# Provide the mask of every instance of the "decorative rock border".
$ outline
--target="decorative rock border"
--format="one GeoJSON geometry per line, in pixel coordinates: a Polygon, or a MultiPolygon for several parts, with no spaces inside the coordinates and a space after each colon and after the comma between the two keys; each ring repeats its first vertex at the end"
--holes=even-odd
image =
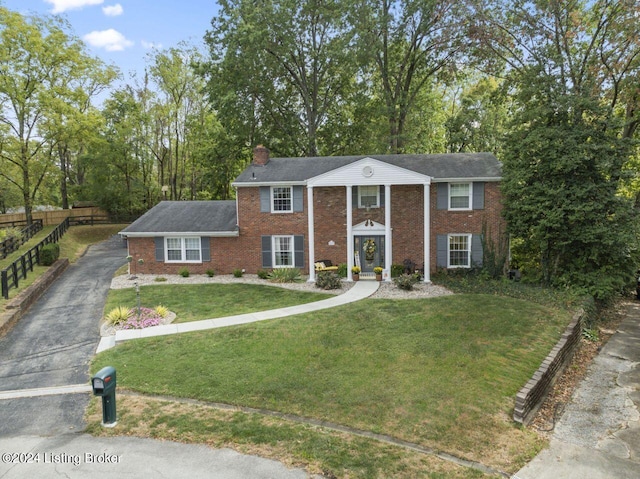
{"type": "Polygon", "coordinates": [[[585,311],[581,310],[576,313],[560,339],[526,385],[517,393],[513,420],[526,426],[529,424],[541,406],[556,380],[562,373],[570,361],[580,341],[582,332],[582,319],[585,311]]]}
{"type": "Polygon", "coordinates": [[[29,308],[66,269],[69,265],[69,260],[66,258],[58,260],[51,265],[48,270],[35,280],[33,284],[21,292],[12,299],[7,302],[5,307],[7,311],[0,315],[0,335],[4,334],[19,321],[29,308]]]}

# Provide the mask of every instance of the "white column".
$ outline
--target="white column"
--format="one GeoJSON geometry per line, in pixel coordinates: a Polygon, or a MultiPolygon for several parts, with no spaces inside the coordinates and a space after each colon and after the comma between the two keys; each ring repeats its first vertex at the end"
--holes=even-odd
{"type": "Polygon", "coordinates": [[[313,195],[313,186],[307,186],[307,202],[308,224],[308,233],[309,265],[309,277],[308,282],[315,282],[315,243],[314,220],[313,195]]]}
{"type": "Polygon", "coordinates": [[[391,219],[391,186],[387,184],[385,186],[385,263],[384,267],[387,274],[385,281],[391,281],[392,248],[391,219]]]}
{"type": "Polygon", "coordinates": [[[353,225],[352,212],[353,208],[352,201],[352,186],[347,184],[346,189],[346,202],[347,208],[346,207],[347,236],[347,281],[352,281],[353,280],[351,268],[354,264],[353,237],[353,225]]]}
{"type": "Polygon", "coordinates": [[[424,187],[424,283],[431,283],[430,276],[430,227],[430,184],[425,184],[424,187]]]}

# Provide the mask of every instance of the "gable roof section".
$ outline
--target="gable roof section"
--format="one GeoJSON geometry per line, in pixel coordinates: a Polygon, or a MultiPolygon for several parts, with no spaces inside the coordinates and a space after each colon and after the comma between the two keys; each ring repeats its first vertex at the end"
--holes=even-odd
{"type": "Polygon", "coordinates": [[[458,153],[456,154],[404,155],[368,155],[324,157],[273,158],[264,166],[255,165],[251,164],[239,175],[233,185],[238,186],[256,186],[280,183],[305,184],[308,180],[367,158],[382,162],[430,177],[436,182],[467,179],[472,180],[499,181],[501,177],[501,164],[492,153],[458,153]]]}
{"type": "Polygon", "coordinates": [[[165,236],[170,234],[204,236],[238,236],[236,201],[224,201],[163,201],[148,211],[133,223],[119,233],[131,237],[165,236]]]}
{"type": "Polygon", "coordinates": [[[315,186],[338,186],[348,184],[355,185],[406,184],[430,184],[431,178],[422,174],[381,161],[367,157],[365,158],[333,170],[308,180],[306,185],[315,186]]]}

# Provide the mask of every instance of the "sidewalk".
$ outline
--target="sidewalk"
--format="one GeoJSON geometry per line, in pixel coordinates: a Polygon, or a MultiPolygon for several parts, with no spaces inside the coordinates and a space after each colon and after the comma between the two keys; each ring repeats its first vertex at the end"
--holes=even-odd
{"type": "Polygon", "coordinates": [[[531,462],[516,474],[512,479],[636,479],[640,477],[640,415],[638,409],[640,402],[640,303],[632,303],[627,306],[627,314],[617,331],[609,340],[590,367],[586,377],[575,392],[562,417],[556,426],[549,448],[544,450],[531,462]]]}
{"type": "Polygon", "coordinates": [[[115,336],[102,337],[95,354],[113,347],[117,344],[129,340],[150,337],[184,333],[203,330],[244,324],[312,312],[343,305],[364,299],[375,293],[379,286],[379,281],[358,281],[353,287],[343,294],[331,297],[325,300],[283,308],[244,314],[192,322],[172,324],[136,330],[123,330],[117,331],[115,336]]]}

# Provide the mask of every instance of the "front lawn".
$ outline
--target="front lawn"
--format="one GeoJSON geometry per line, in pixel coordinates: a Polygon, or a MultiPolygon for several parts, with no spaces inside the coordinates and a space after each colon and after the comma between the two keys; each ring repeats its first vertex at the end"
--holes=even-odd
{"type": "MultiPolygon", "coordinates": [[[[521,300],[487,295],[457,295],[423,300],[367,300],[310,314],[225,329],[129,342],[96,356],[91,371],[110,364],[118,370],[119,386],[144,393],[266,409],[321,420],[383,434],[514,472],[536,453],[542,442],[533,432],[519,428],[511,420],[515,393],[524,385],[559,338],[571,314],[521,300]]],[[[306,448],[294,443],[307,441],[308,431],[291,439],[277,439],[279,427],[273,426],[273,438],[269,442],[259,439],[272,428],[266,420],[244,419],[243,427],[211,427],[207,435],[193,434],[173,421],[173,416],[157,407],[121,430],[100,431],[104,434],[133,432],[190,441],[232,445],[252,443],[267,456],[290,443],[288,460],[315,467],[340,477],[416,477],[415,457],[404,472],[389,469],[390,462],[382,461],[375,471],[360,472],[329,459],[339,453],[352,458],[344,463],[351,464],[355,454],[364,462],[373,452],[353,446],[354,439],[342,438],[342,445],[306,448]]],[[[244,413],[234,413],[225,419],[186,414],[190,421],[236,422],[244,413]]],[[[479,477],[477,471],[458,472],[431,477],[479,477]]],[[[135,410],[120,410],[124,417],[136,416],[135,410]]],[[[430,469],[416,469],[426,476],[430,469]]]]}
{"type": "MultiPolygon", "coordinates": [[[[140,286],[140,305],[153,308],[161,304],[177,314],[175,323],[194,321],[280,308],[322,300],[328,298],[327,293],[313,293],[289,290],[273,286],[241,284],[220,284],[168,285],[159,283],[158,285],[140,286]]],[[[137,303],[135,288],[110,290],[104,310],[105,314],[118,306],[136,307],[137,303]]]]}

